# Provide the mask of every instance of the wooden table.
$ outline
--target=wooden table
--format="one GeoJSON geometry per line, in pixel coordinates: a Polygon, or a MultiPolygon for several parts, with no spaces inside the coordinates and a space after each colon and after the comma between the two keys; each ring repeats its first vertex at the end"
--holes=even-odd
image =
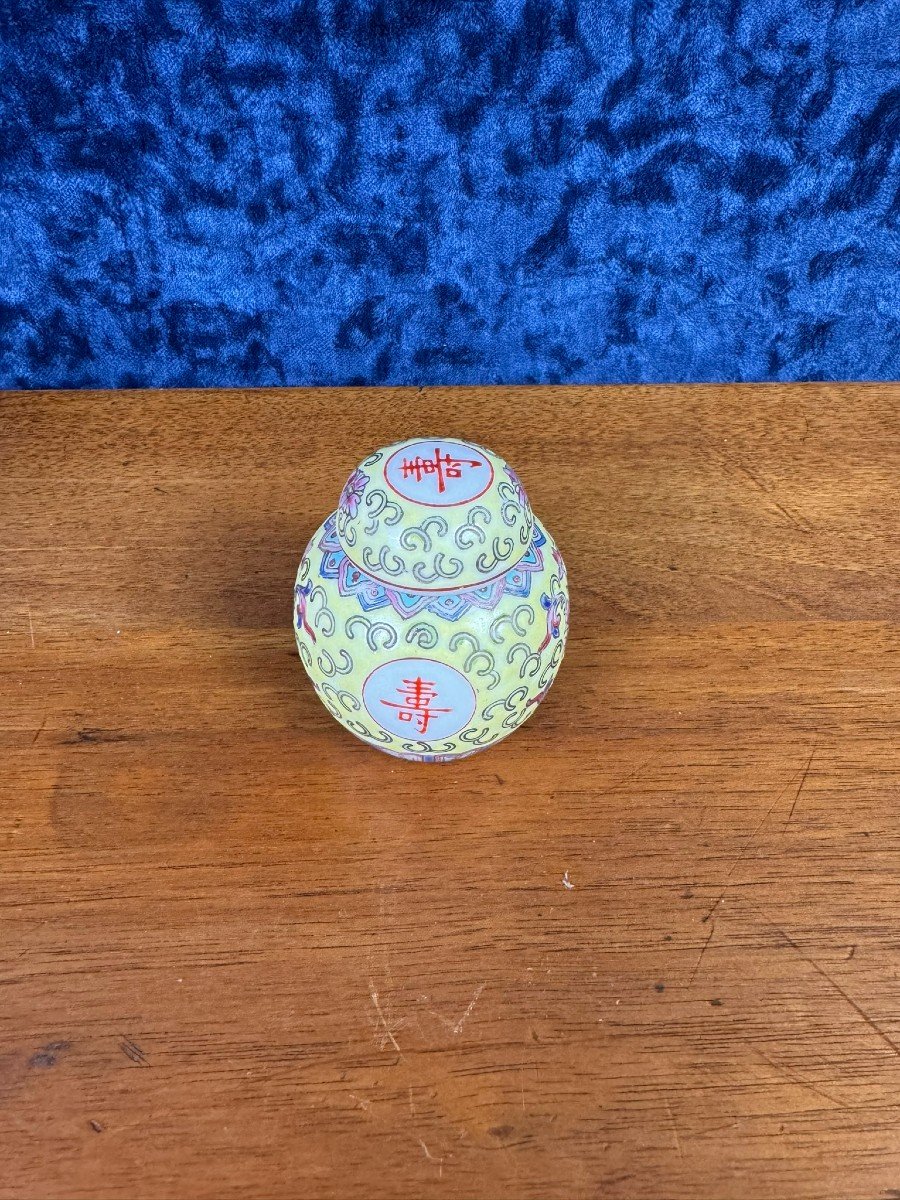
{"type": "Polygon", "coordinates": [[[900,387],[811,385],[763,387],[7,394],[0,398],[0,1189],[3,1198],[455,1197],[873,1198],[900,1197],[900,844],[898,510],[900,387]],[[568,561],[574,608],[569,651],[556,686],[531,723],[494,750],[447,768],[408,765],[371,751],[339,728],[317,701],[296,657],[290,621],[292,580],[301,551],[355,463],[379,443],[433,431],[485,441],[514,463],[568,561]]]}

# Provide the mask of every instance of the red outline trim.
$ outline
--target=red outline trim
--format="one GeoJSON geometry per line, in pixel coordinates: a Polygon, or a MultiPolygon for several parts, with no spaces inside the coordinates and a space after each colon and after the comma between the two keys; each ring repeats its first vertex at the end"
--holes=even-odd
{"type": "Polygon", "coordinates": [[[488,457],[479,447],[452,439],[443,439],[438,438],[430,440],[424,439],[406,444],[397,449],[386,461],[383,468],[383,476],[386,484],[394,493],[407,502],[430,508],[444,508],[457,507],[469,504],[478,499],[492,486],[495,476],[493,466],[488,457]],[[464,500],[446,503],[424,501],[403,493],[391,483],[387,473],[389,465],[400,452],[408,453],[416,447],[433,445],[433,442],[464,447],[483,458],[490,471],[490,478],[480,492],[464,500]]]}

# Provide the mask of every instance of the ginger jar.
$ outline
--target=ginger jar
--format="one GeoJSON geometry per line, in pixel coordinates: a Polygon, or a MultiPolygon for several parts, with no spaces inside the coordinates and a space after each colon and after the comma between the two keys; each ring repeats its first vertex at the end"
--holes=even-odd
{"type": "Polygon", "coordinates": [[[449,439],[415,439],[381,448],[364,460],[347,481],[336,509],[313,536],[300,563],[294,594],[294,628],[300,657],[320,699],[340,723],[370,746],[416,762],[450,762],[492,745],[518,728],[533,713],[554,680],[565,650],[569,608],[565,566],[555,543],[533,513],[517,474],[498,456],[478,444],[449,439]]]}

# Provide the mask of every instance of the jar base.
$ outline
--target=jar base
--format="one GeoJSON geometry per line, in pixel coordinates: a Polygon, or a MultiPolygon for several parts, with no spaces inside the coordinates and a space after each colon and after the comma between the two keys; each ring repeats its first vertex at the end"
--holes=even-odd
{"type": "Polygon", "coordinates": [[[488,746],[476,747],[471,750],[455,754],[418,754],[396,751],[375,743],[366,742],[365,744],[391,757],[411,762],[429,764],[446,764],[463,760],[483,750],[491,748],[488,746]]]}

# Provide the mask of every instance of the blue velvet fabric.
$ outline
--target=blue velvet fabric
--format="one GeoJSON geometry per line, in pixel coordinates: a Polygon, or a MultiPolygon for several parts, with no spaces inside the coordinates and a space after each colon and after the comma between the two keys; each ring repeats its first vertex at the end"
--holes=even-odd
{"type": "Polygon", "coordinates": [[[900,139],[899,2],[868,0],[343,0],[6,0],[2,12],[0,160],[0,387],[323,384],[385,384],[895,378],[900,374],[900,139]]]}

